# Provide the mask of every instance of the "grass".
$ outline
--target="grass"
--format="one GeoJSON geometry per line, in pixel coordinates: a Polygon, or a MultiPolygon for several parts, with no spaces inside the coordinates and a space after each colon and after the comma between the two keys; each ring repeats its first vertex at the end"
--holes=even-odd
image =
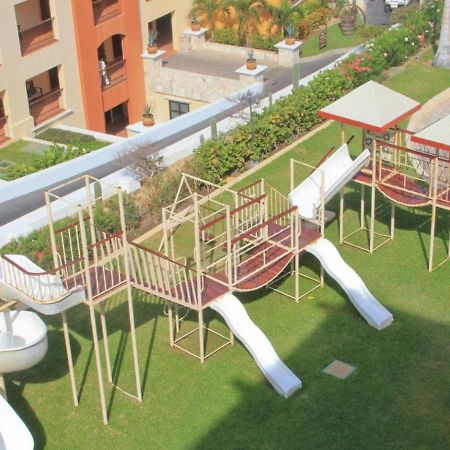
{"type": "Polygon", "coordinates": [[[46,140],[55,143],[60,144],[71,145],[91,151],[101,148],[110,144],[109,142],[98,140],[91,136],[86,134],[69,131],[60,129],[50,128],[41,133],[37,137],[40,139],[46,140]]]}
{"type": "MultiPolygon", "coordinates": [[[[203,365],[193,358],[169,348],[167,324],[161,301],[134,291],[134,300],[141,371],[144,387],[144,402],[141,406],[118,391],[107,389],[107,399],[110,406],[110,426],[103,427],[101,420],[87,309],[81,305],[68,314],[78,382],[83,386],[81,404],[77,409],[72,405],[60,319],[44,318],[49,327],[49,351],[43,362],[34,368],[8,377],[9,401],[31,429],[39,448],[101,449],[105,448],[128,449],[270,449],[274,448],[337,449],[442,449],[450,447],[450,428],[448,381],[450,374],[450,317],[448,313],[449,264],[430,274],[426,270],[430,210],[412,211],[398,207],[396,239],[372,255],[344,246],[337,246],[343,257],[361,276],[371,291],[395,315],[395,322],[382,332],[372,329],[359,316],[337,284],[327,277],[325,286],[298,304],[267,290],[239,295],[252,319],[266,334],[283,360],[305,382],[302,390],[287,401],[270,387],[245,349],[238,343],[214,356],[203,365]],[[320,372],[334,357],[356,366],[356,371],[344,382],[320,372]]],[[[311,163],[317,162],[328,148],[339,143],[339,127],[333,124],[242,182],[246,184],[262,176],[285,194],[288,190],[288,161],[292,157],[311,163]]],[[[120,386],[132,391],[133,377],[129,335],[123,296],[117,296],[106,305],[113,366],[120,386]]],[[[401,80],[427,80],[427,84],[418,83],[431,97],[447,86],[442,72],[415,61],[386,83],[406,94],[415,89],[401,80]]],[[[346,191],[346,226],[356,225],[359,193],[349,186],[346,191]]],[[[444,239],[448,241],[449,215],[442,214],[438,223],[438,252],[446,251],[444,239]]],[[[378,195],[377,229],[387,229],[389,205],[378,195]]],[[[213,311],[205,311],[208,324],[224,331],[224,325],[213,311]]],[[[338,232],[336,221],[327,226],[326,236],[337,244],[338,232]]],[[[303,264],[314,271],[318,268],[312,259],[304,258],[303,264]]],[[[182,327],[193,327],[195,317],[189,317],[182,327]]],[[[338,202],[335,198],[327,207],[337,212],[338,202]]],[[[357,133],[353,149],[358,148],[357,133]]]]}
{"type": "MultiPolygon", "coordinates": [[[[31,164],[38,158],[38,154],[24,151],[23,150],[24,147],[29,145],[30,143],[26,141],[22,140],[18,140],[0,149],[0,162],[5,161],[9,162],[13,164],[31,164]]],[[[0,170],[0,179],[2,179],[5,174],[1,167],[0,170]]]]}
{"type": "Polygon", "coordinates": [[[338,24],[334,24],[328,28],[327,46],[324,48],[319,50],[319,36],[320,32],[318,32],[309,37],[304,43],[302,47],[301,54],[302,57],[307,57],[323,53],[335,49],[355,47],[359,44],[355,34],[351,35],[343,35],[338,24]]]}

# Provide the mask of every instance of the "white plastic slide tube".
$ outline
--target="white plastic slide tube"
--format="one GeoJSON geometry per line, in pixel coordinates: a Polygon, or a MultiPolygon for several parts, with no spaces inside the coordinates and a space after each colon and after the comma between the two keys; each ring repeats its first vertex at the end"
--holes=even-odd
{"type": "Polygon", "coordinates": [[[321,238],[306,247],[306,251],[310,253],[316,257],[330,276],[335,279],[346,293],[357,310],[370,325],[379,330],[383,329],[390,325],[393,321],[393,316],[370,292],[360,277],[343,259],[334,245],[327,239],[321,238]]]}
{"type": "Polygon", "coordinates": [[[289,201],[292,206],[297,206],[300,217],[307,220],[314,220],[317,215],[321,200],[322,178],[322,172],[324,177],[324,182],[323,191],[325,204],[359,172],[364,167],[369,163],[370,155],[369,150],[365,150],[354,160],[351,159],[347,144],[344,144],[337,150],[309,176],[292,191],[288,197],[289,201]]]}
{"type": "Polygon", "coordinates": [[[262,372],[278,393],[286,398],[290,397],[295,391],[302,387],[302,381],[288,368],[278,356],[269,340],[250,318],[241,302],[234,295],[227,293],[218,300],[212,303],[210,307],[219,313],[225,320],[228,326],[236,337],[243,343],[252,356],[262,372]]]}

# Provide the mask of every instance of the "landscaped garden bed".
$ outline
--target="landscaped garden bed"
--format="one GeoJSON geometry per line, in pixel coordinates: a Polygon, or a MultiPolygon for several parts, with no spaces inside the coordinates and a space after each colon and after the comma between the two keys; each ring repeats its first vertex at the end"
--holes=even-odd
{"type": "Polygon", "coordinates": [[[91,152],[110,144],[109,142],[98,140],[90,135],[57,129],[48,129],[37,136],[38,140],[50,142],[47,146],[33,142],[23,141],[19,141],[10,145],[4,149],[0,149],[0,159],[13,162],[3,170],[0,165],[0,178],[10,181],[75,158],[91,152]],[[26,147],[34,146],[39,147],[40,151],[36,151],[30,154],[26,147]]]}

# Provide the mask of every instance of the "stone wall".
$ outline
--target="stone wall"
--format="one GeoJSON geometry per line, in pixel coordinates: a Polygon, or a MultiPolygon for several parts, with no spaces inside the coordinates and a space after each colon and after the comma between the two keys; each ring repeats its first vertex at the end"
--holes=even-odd
{"type": "Polygon", "coordinates": [[[209,103],[220,99],[227,96],[236,91],[252,83],[248,83],[237,79],[219,77],[208,75],[182,71],[168,68],[162,68],[160,76],[151,76],[151,90],[173,96],[193,99],[209,103]]]}
{"type": "MultiPolygon", "coordinates": [[[[207,50],[242,56],[244,65],[247,56],[248,48],[244,47],[240,47],[232,45],[222,44],[207,41],[202,44],[202,48],[206,48],[204,49],[207,50]]],[[[259,64],[264,64],[264,62],[271,62],[278,65],[278,53],[276,52],[253,49],[254,56],[257,60],[259,64]]]]}

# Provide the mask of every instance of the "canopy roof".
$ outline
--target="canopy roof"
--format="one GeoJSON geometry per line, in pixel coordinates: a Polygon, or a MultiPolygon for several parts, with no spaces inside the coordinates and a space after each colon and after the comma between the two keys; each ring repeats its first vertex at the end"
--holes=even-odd
{"type": "Polygon", "coordinates": [[[435,122],[417,133],[411,137],[411,141],[434,147],[439,149],[446,150],[450,152],[450,114],[435,122]]]}
{"type": "Polygon", "coordinates": [[[325,118],[335,120],[377,132],[383,132],[405,119],[421,108],[421,104],[374,81],[369,81],[321,110],[318,115],[325,118]]]}

